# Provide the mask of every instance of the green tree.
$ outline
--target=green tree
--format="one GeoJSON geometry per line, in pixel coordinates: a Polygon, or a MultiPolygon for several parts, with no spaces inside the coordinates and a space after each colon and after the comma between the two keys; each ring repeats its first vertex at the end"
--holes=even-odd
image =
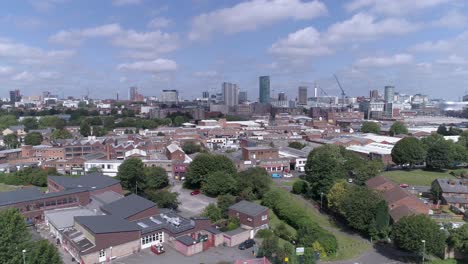
{"type": "Polygon", "coordinates": [[[41,134],[42,133],[36,132],[31,132],[27,134],[24,139],[24,143],[27,145],[31,145],[34,146],[42,144],[43,138],[41,134]]]}
{"type": "Polygon", "coordinates": [[[32,249],[26,253],[26,263],[37,264],[62,264],[62,260],[57,248],[51,244],[46,240],[36,241],[36,242],[32,243],[32,249]]]}
{"type": "Polygon", "coordinates": [[[440,124],[437,130],[437,134],[444,136],[448,135],[448,131],[446,126],[442,124],[441,126],[440,124]]]}
{"type": "Polygon", "coordinates": [[[208,217],[212,222],[216,222],[223,218],[222,214],[221,209],[216,206],[215,204],[211,203],[206,207],[205,207],[203,211],[202,216],[208,217]]]}
{"type": "Polygon", "coordinates": [[[120,181],[123,188],[137,194],[145,190],[146,184],[146,178],[144,175],[144,164],[140,159],[136,158],[131,158],[124,161],[119,167],[117,176],[120,181]]]}
{"type": "Polygon", "coordinates": [[[294,142],[290,142],[288,145],[288,147],[301,150],[301,149],[305,147],[305,145],[299,142],[295,141],[294,142]]]}
{"type": "Polygon", "coordinates": [[[50,137],[54,140],[61,139],[67,139],[72,138],[72,134],[67,130],[65,129],[57,129],[53,131],[50,137]]]}
{"type": "Polygon", "coordinates": [[[16,117],[17,116],[11,115],[0,115],[0,129],[3,130],[11,126],[19,124],[18,123],[16,117]]]}
{"type": "Polygon", "coordinates": [[[254,167],[240,172],[237,176],[237,192],[240,193],[244,190],[248,190],[252,195],[249,200],[254,200],[261,199],[265,193],[269,191],[271,186],[272,181],[270,176],[264,168],[258,167],[254,167]]]}
{"type": "Polygon", "coordinates": [[[38,123],[37,119],[32,117],[27,117],[29,118],[24,118],[21,123],[25,126],[25,131],[28,132],[31,130],[39,128],[38,127],[38,123]]]}
{"type": "Polygon", "coordinates": [[[435,180],[431,183],[431,187],[430,192],[433,200],[436,204],[442,197],[442,190],[440,186],[437,182],[437,180],[435,180]]]}
{"type": "Polygon", "coordinates": [[[421,139],[421,143],[422,142],[424,147],[426,151],[431,147],[436,144],[442,141],[445,141],[444,137],[442,135],[435,133],[434,133],[430,135],[421,139]]]}
{"type": "Polygon", "coordinates": [[[380,132],[380,125],[378,123],[374,122],[364,122],[361,127],[361,132],[364,133],[370,133],[379,134],[380,132]]]}
{"type": "Polygon", "coordinates": [[[233,175],[236,173],[236,169],[233,163],[230,159],[225,156],[221,155],[217,155],[202,153],[195,157],[188,167],[186,174],[186,178],[184,182],[184,187],[194,189],[200,188],[203,182],[206,182],[208,174],[220,171],[226,174],[233,175]]]}
{"type": "Polygon", "coordinates": [[[297,194],[302,194],[306,193],[306,192],[308,188],[308,183],[306,181],[300,180],[298,180],[294,182],[292,188],[292,193],[297,194]]]}
{"type": "Polygon", "coordinates": [[[44,128],[53,127],[55,128],[57,123],[61,121],[59,121],[60,119],[56,116],[44,116],[40,118],[38,123],[40,128],[44,128]]]}
{"type": "Polygon", "coordinates": [[[115,122],[115,118],[111,116],[109,117],[105,117],[103,120],[103,125],[106,130],[112,130],[114,127],[115,122]]]}
{"type": "Polygon", "coordinates": [[[191,154],[196,153],[201,151],[201,147],[200,145],[193,142],[194,141],[189,141],[182,145],[182,147],[183,151],[187,154],[191,154]]]}
{"type": "Polygon", "coordinates": [[[145,185],[146,189],[150,189],[154,190],[156,189],[160,189],[168,186],[169,182],[168,178],[167,173],[163,168],[159,167],[145,167],[144,169],[145,181],[145,185]]]}
{"type": "MultiPolygon", "coordinates": [[[[353,160],[353,163],[351,164],[352,168],[350,168],[351,173],[354,179],[354,183],[358,185],[365,185],[366,181],[376,176],[383,171],[384,165],[382,159],[369,160],[365,160],[353,153],[352,154],[358,158],[353,160]]],[[[347,160],[348,163],[352,160],[347,160]]]]}
{"type": "Polygon", "coordinates": [[[450,147],[448,142],[444,140],[445,141],[440,141],[434,144],[427,150],[426,163],[426,167],[433,170],[439,170],[447,168],[452,164],[450,147]]]}
{"type": "Polygon", "coordinates": [[[408,129],[406,125],[403,122],[397,121],[393,123],[390,129],[390,134],[391,136],[404,134],[408,134],[408,129]]]}
{"type": "Polygon", "coordinates": [[[225,194],[227,195],[219,195],[217,198],[217,203],[218,207],[220,210],[223,218],[227,218],[228,214],[228,208],[232,205],[236,203],[236,197],[230,194],[225,194]]]}
{"type": "Polygon", "coordinates": [[[342,215],[346,215],[342,208],[342,206],[344,202],[348,195],[349,184],[344,180],[339,180],[332,186],[328,193],[326,197],[328,202],[328,207],[335,212],[336,212],[342,215]]]}
{"type": "Polygon", "coordinates": [[[390,217],[387,203],[385,200],[381,200],[376,206],[375,227],[377,232],[376,234],[377,236],[387,238],[389,234],[390,230],[390,217]]]}
{"type": "Polygon", "coordinates": [[[86,120],[85,120],[81,122],[80,127],[80,134],[85,137],[90,136],[91,134],[91,127],[88,121],[86,120]]]}
{"type": "Polygon", "coordinates": [[[461,227],[450,230],[450,235],[447,242],[450,247],[454,248],[464,254],[468,254],[468,225],[466,224],[461,227]]]}
{"type": "Polygon", "coordinates": [[[5,136],[4,135],[3,139],[5,146],[9,149],[17,148],[18,147],[20,143],[19,144],[18,138],[16,134],[9,134],[5,136]]]}
{"type": "Polygon", "coordinates": [[[460,134],[460,135],[459,139],[457,143],[458,144],[466,148],[468,148],[468,130],[465,131],[460,134]]]}
{"type": "Polygon", "coordinates": [[[460,144],[454,143],[450,140],[448,140],[449,147],[450,149],[449,154],[450,152],[450,159],[454,166],[461,163],[464,163],[468,161],[468,152],[467,148],[460,144]]]}
{"type": "Polygon", "coordinates": [[[406,137],[397,142],[393,148],[391,154],[393,162],[399,165],[408,164],[412,167],[416,164],[422,163],[424,161],[426,154],[424,147],[420,140],[416,138],[412,137],[406,137]]]}
{"type": "Polygon", "coordinates": [[[185,119],[181,116],[176,116],[173,120],[173,122],[172,122],[174,126],[181,126],[185,121],[185,119]]]}
{"type": "Polygon", "coordinates": [[[321,192],[322,193],[326,194],[332,186],[336,180],[346,178],[346,174],[344,166],[345,160],[342,154],[342,150],[340,147],[333,145],[326,145],[315,149],[310,152],[305,166],[306,174],[306,179],[309,183],[310,187],[310,192],[309,196],[316,198],[320,197],[321,192]]]}
{"type": "Polygon", "coordinates": [[[30,238],[30,235],[27,229],[25,220],[23,216],[18,212],[16,208],[8,208],[0,211],[0,249],[0,263],[9,264],[13,264],[22,263],[22,254],[21,250],[26,248],[28,242],[30,238]]]}
{"type": "Polygon", "coordinates": [[[215,196],[233,193],[236,187],[236,182],[232,175],[225,173],[221,171],[217,171],[212,173],[208,175],[207,179],[204,183],[201,188],[202,192],[209,196],[215,197],[215,196]]]}
{"type": "Polygon", "coordinates": [[[159,190],[157,191],[150,191],[147,193],[148,199],[156,203],[160,208],[164,208],[177,209],[177,208],[180,203],[178,199],[179,193],[175,192],[171,192],[167,190],[159,190]]]}
{"type": "Polygon", "coordinates": [[[446,237],[444,233],[440,228],[436,222],[426,215],[418,214],[420,215],[412,215],[401,218],[393,227],[392,236],[395,244],[398,248],[417,253],[422,253],[423,247],[422,240],[425,240],[426,253],[441,256],[444,250],[446,237]]]}

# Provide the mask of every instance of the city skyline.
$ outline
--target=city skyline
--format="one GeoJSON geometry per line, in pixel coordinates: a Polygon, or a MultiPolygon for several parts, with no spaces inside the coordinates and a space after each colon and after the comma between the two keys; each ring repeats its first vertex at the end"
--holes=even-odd
{"type": "Polygon", "coordinates": [[[31,95],[49,91],[54,94],[84,96],[89,89],[91,98],[114,98],[116,93],[126,95],[130,86],[136,86],[141,94],[159,96],[163,90],[178,89],[182,99],[200,98],[203,91],[216,93],[223,82],[237,83],[240,90],[247,92],[250,100],[258,100],[259,76],[270,76],[271,98],[284,91],[290,100],[296,98],[298,86],[308,86],[309,94],[313,94],[314,81],[329,94],[339,96],[339,88],[333,78],[333,73],[339,77],[347,94],[351,96],[368,95],[370,90],[378,89],[382,94],[385,85],[395,86],[395,91],[410,94],[427,94],[432,98],[443,98],[457,100],[466,93],[468,68],[466,4],[462,1],[433,0],[423,2],[397,1],[309,1],[293,0],[271,1],[262,0],[246,1],[191,1],[188,6],[176,1],[121,0],[99,1],[39,0],[0,3],[0,29],[0,80],[5,98],[9,90],[19,89],[25,94],[31,95]],[[249,12],[259,14],[264,15],[248,16],[249,12]]]}

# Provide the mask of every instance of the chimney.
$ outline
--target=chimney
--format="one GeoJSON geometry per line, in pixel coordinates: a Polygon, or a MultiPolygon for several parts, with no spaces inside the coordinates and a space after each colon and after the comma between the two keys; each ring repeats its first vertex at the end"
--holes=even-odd
{"type": "Polygon", "coordinates": [[[106,144],[106,156],[107,160],[110,160],[110,144],[106,144]]]}

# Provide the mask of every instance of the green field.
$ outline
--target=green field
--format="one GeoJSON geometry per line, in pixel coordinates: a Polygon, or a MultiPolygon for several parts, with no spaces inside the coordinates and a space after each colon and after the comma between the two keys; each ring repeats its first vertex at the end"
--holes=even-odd
{"type": "Polygon", "coordinates": [[[390,171],[384,172],[381,174],[394,182],[399,184],[402,183],[413,185],[430,186],[435,179],[440,178],[454,179],[456,178],[448,173],[451,171],[441,172],[427,171],[418,169],[416,170],[405,171],[407,170],[390,171]]]}
{"type": "Polygon", "coordinates": [[[20,186],[16,186],[8,185],[1,183],[0,184],[0,192],[4,192],[16,190],[16,189],[20,188],[20,186]]]}

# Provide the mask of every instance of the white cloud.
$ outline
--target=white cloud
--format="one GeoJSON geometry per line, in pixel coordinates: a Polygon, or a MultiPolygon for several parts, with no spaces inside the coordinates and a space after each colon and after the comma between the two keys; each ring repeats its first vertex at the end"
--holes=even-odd
{"type": "Polygon", "coordinates": [[[432,41],[428,41],[417,44],[409,48],[410,51],[415,52],[452,52],[462,47],[466,47],[468,44],[468,31],[464,31],[455,37],[443,40],[432,41]]]}
{"type": "Polygon", "coordinates": [[[147,61],[138,61],[131,63],[127,63],[119,64],[117,67],[118,70],[125,71],[137,71],[153,73],[158,73],[162,72],[173,71],[177,69],[177,65],[175,61],[170,60],[166,59],[155,59],[157,60],[147,61]]]}
{"type": "Polygon", "coordinates": [[[278,41],[271,46],[269,51],[274,54],[289,56],[318,56],[331,54],[336,47],[344,44],[348,45],[352,43],[377,39],[389,35],[403,35],[415,31],[419,28],[418,25],[414,25],[403,19],[387,19],[377,20],[374,16],[363,13],[358,13],[349,19],[332,25],[324,32],[318,32],[314,27],[309,27],[302,29],[290,34],[285,38],[278,41]]]}
{"type": "Polygon", "coordinates": [[[441,64],[458,65],[468,65],[468,60],[464,58],[454,54],[452,54],[446,59],[441,59],[437,61],[437,62],[441,64]]]}
{"type": "Polygon", "coordinates": [[[53,35],[49,39],[49,41],[54,43],[70,45],[77,45],[82,43],[85,38],[98,37],[108,37],[113,36],[122,32],[122,30],[119,25],[120,24],[108,24],[100,26],[78,30],[63,30],[53,35]]]}
{"type": "Polygon", "coordinates": [[[112,3],[113,5],[118,6],[135,5],[140,4],[144,1],[142,0],[113,0],[112,3]]]}
{"type": "Polygon", "coordinates": [[[112,42],[117,46],[133,49],[144,49],[162,53],[170,52],[176,50],[178,47],[178,36],[174,34],[165,33],[158,30],[150,32],[144,32],[140,33],[133,30],[129,30],[115,37],[112,42]]]}
{"type": "Polygon", "coordinates": [[[209,13],[205,13],[197,16],[193,19],[191,32],[189,34],[189,39],[194,40],[202,39],[208,37],[213,33],[217,32],[221,32],[229,34],[247,31],[252,31],[262,27],[270,25],[287,19],[302,20],[312,19],[327,14],[327,7],[320,1],[304,2],[301,0],[253,0],[240,3],[232,7],[220,9],[209,13]]]}
{"type": "Polygon", "coordinates": [[[295,32],[288,35],[288,37],[277,42],[272,45],[269,51],[274,54],[284,55],[289,56],[317,56],[331,54],[332,50],[323,43],[321,34],[314,27],[308,27],[295,32]]]}
{"type": "Polygon", "coordinates": [[[7,66],[0,66],[0,75],[8,75],[12,73],[13,73],[14,69],[13,67],[7,66]]]}
{"type": "Polygon", "coordinates": [[[33,74],[29,72],[25,71],[22,72],[15,75],[11,78],[14,81],[19,81],[30,82],[35,80],[35,78],[33,74]]]}
{"type": "Polygon", "coordinates": [[[205,78],[211,78],[218,77],[219,75],[219,73],[215,71],[197,71],[199,72],[194,72],[193,75],[194,77],[205,78]]]}
{"type": "Polygon", "coordinates": [[[71,57],[76,53],[72,50],[55,50],[47,51],[39,48],[33,47],[20,43],[13,42],[9,40],[5,39],[0,39],[0,58],[14,59],[16,62],[26,64],[45,64],[53,62],[59,62],[71,57]]]}
{"type": "Polygon", "coordinates": [[[437,27],[456,28],[460,28],[465,26],[467,22],[467,17],[458,11],[456,10],[452,10],[432,23],[432,25],[436,26],[437,27]]]}
{"type": "Polygon", "coordinates": [[[415,1],[407,0],[355,0],[345,5],[345,9],[350,12],[353,12],[362,9],[368,9],[372,12],[381,14],[398,16],[422,10],[436,7],[443,4],[449,3],[452,0],[413,0],[415,1]]]}
{"type": "Polygon", "coordinates": [[[173,22],[169,19],[164,17],[157,17],[155,18],[154,18],[149,22],[147,26],[150,28],[158,29],[163,28],[165,28],[171,25],[172,23],[173,22]]]}
{"type": "Polygon", "coordinates": [[[368,57],[360,59],[355,63],[355,66],[362,67],[384,67],[400,65],[408,64],[412,62],[413,62],[413,56],[409,54],[397,54],[392,56],[386,57],[368,57]]]}
{"type": "Polygon", "coordinates": [[[39,72],[38,75],[39,78],[44,79],[50,80],[59,79],[61,76],[61,74],[57,72],[51,71],[42,71],[44,72],[39,72]]]}

